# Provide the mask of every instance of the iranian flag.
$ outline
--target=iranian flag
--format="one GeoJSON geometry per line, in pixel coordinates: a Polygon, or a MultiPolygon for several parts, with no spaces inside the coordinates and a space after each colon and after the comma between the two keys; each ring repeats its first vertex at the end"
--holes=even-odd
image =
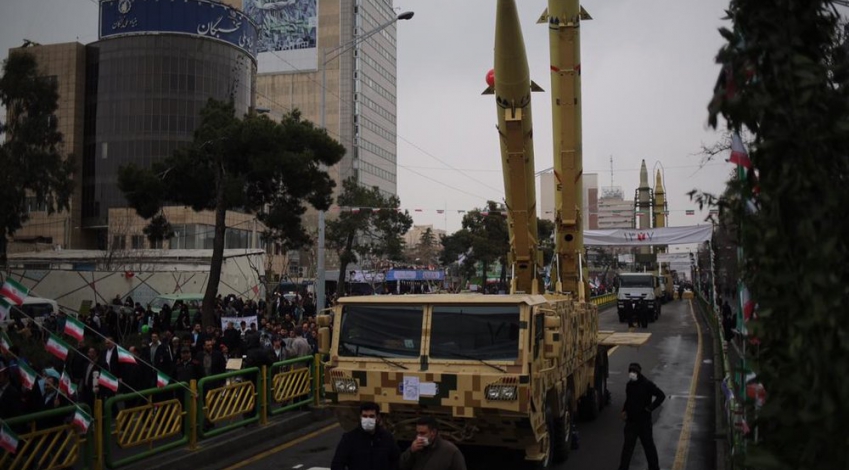
{"type": "Polygon", "coordinates": [[[11,346],[11,342],[5,332],[1,331],[0,332],[0,351],[4,353],[9,353],[10,351],[11,346]]]}
{"type": "Polygon", "coordinates": [[[75,427],[83,434],[87,433],[92,421],[91,417],[85,412],[78,408],[75,414],[71,425],[75,427]]]}
{"type": "Polygon", "coordinates": [[[168,376],[164,374],[161,372],[157,372],[157,387],[159,388],[163,388],[167,386],[170,380],[169,380],[168,376]]]}
{"type": "Polygon", "coordinates": [[[136,364],[136,360],[134,356],[128,351],[119,346],[118,347],[118,359],[119,363],[136,364]]]}
{"type": "Polygon", "coordinates": [[[73,382],[68,374],[64,370],[59,381],[59,391],[68,397],[76,395],[77,391],[77,386],[73,382]]]}
{"type": "Polygon", "coordinates": [[[71,317],[67,317],[64,329],[64,333],[78,341],[82,341],[84,337],[84,327],[83,323],[78,320],[71,317]]]}
{"type": "Polygon", "coordinates": [[[16,434],[9,429],[5,424],[2,424],[2,429],[0,429],[0,448],[2,448],[11,454],[15,454],[17,451],[19,440],[16,434]]]}
{"type": "Polygon", "coordinates": [[[731,151],[729,162],[748,168],[752,168],[752,163],[746,150],[739,133],[735,132],[732,136],[731,151]]]}
{"type": "Polygon", "coordinates": [[[59,338],[52,334],[51,334],[46,344],[46,350],[55,356],[59,359],[63,361],[67,358],[69,350],[69,346],[63,341],[59,338]]]}
{"type": "Polygon", "coordinates": [[[117,392],[119,386],[118,379],[107,371],[103,370],[100,374],[98,378],[98,384],[103,386],[114,392],[117,392]]]}
{"type": "Polygon", "coordinates": [[[17,282],[11,279],[7,279],[0,290],[0,296],[4,296],[16,305],[21,305],[28,295],[29,289],[17,282]]]}
{"type": "Polygon", "coordinates": [[[36,380],[36,375],[35,371],[31,369],[28,365],[24,363],[19,363],[19,369],[20,379],[23,386],[26,391],[32,389],[35,384],[36,380]]]}
{"type": "Polygon", "coordinates": [[[4,297],[0,297],[0,321],[4,320],[10,315],[12,306],[4,297]]]}
{"type": "Polygon", "coordinates": [[[691,215],[695,215],[695,211],[693,210],[686,210],[685,214],[689,216],[691,215]]]}

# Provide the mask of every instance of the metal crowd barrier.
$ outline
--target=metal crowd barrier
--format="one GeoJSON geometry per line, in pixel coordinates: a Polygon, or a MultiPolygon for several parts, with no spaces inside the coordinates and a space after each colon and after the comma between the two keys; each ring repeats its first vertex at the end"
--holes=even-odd
{"type": "Polygon", "coordinates": [[[269,368],[250,368],[203,378],[198,382],[178,384],[117,395],[103,402],[97,399],[93,411],[85,405],[78,405],[94,419],[84,436],[69,424],[77,408],[70,406],[9,419],[4,422],[18,435],[19,447],[15,454],[0,450],[0,469],[16,470],[81,468],[87,470],[116,469],[175,448],[184,447],[195,451],[198,440],[226,433],[252,423],[267,424],[268,417],[313,404],[318,405],[322,391],[322,368],[319,355],[291,359],[276,363],[269,368]],[[61,417],[64,425],[44,427],[44,420],[61,417]]]}
{"type": "Polygon", "coordinates": [[[591,298],[591,301],[594,305],[601,306],[611,303],[615,303],[618,296],[614,293],[609,293],[605,294],[591,298]]]}
{"type": "MultiPolygon", "coordinates": [[[[77,409],[77,406],[67,406],[52,410],[11,418],[5,421],[8,426],[18,434],[19,444],[17,452],[13,454],[3,451],[0,455],[0,468],[9,470],[30,469],[48,470],[69,468],[81,464],[83,469],[92,469],[94,457],[93,426],[89,427],[87,434],[80,434],[77,429],[69,424],[77,409]],[[64,421],[61,425],[41,428],[45,420],[60,417],[64,421]]],[[[91,416],[91,409],[85,405],[79,406],[91,416]]]]}

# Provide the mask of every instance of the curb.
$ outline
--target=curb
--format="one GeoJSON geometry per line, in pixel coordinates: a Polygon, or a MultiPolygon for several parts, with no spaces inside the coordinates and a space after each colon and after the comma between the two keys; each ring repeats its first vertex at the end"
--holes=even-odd
{"type": "Polygon", "coordinates": [[[333,414],[328,408],[319,408],[308,411],[287,413],[280,417],[270,418],[268,424],[264,426],[253,425],[208,439],[199,441],[197,449],[191,450],[185,447],[165,452],[121,468],[127,470],[149,470],[155,468],[167,468],[171,470],[194,470],[207,466],[219,468],[223,460],[241,453],[248,449],[256,453],[290,441],[308,433],[312,429],[326,426],[334,420],[333,414]]]}

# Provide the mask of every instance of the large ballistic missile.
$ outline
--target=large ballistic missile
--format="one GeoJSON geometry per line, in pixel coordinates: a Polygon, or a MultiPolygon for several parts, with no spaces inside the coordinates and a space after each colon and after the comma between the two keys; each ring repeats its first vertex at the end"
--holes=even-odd
{"type": "Polygon", "coordinates": [[[654,200],[655,223],[655,227],[658,228],[666,227],[666,209],[665,192],[662,179],[661,171],[657,169],[654,194],[655,202],[654,200]]]}
{"type": "Polygon", "coordinates": [[[581,20],[591,18],[580,6],[578,0],[549,0],[548,5],[539,22],[547,22],[549,31],[554,166],[555,174],[555,209],[557,269],[552,269],[552,281],[557,292],[570,292],[581,300],[586,297],[588,289],[586,278],[581,276],[583,270],[580,257],[584,250],[581,222],[583,164],[582,159],[580,27],[581,20]]]}
{"type": "Polygon", "coordinates": [[[511,247],[509,261],[513,270],[511,292],[540,293],[540,280],[537,274],[541,269],[541,255],[538,251],[534,163],[531,109],[531,92],[542,90],[531,81],[523,37],[517,8],[514,0],[497,0],[494,57],[494,78],[491,73],[487,78],[490,83],[484,94],[495,93],[498,121],[498,126],[511,247]]]}
{"type": "Polygon", "coordinates": [[[640,184],[638,188],[638,192],[637,229],[646,229],[651,228],[651,214],[650,210],[651,202],[651,189],[648,182],[648,175],[645,160],[642,160],[640,172],[640,184]]]}

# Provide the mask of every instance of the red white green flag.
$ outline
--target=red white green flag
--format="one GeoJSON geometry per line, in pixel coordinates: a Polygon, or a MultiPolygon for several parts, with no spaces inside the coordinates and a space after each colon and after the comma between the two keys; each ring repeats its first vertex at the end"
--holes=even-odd
{"type": "Polygon", "coordinates": [[[0,296],[0,321],[4,320],[9,316],[11,312],[12,304],[4,298],[0,296]]]}
{"type": "Polygon", "coordinates": [[[83,434],[87,433],[93,419],[85,412],[78,408],[75,414],[71,425],[75,427],[83,434]]]}
{"type": "Polygon", "coordinates": [[[69,398],[77,394],[77,387],[75,383],[74,384],[69,375],[64,371],[63,372],[59,381],[59,391],[69,398]]]}
{"type": "Polygon", "coordinates": [[[30,368],[27,364],[21,362],[19,365],[19,371],[21,383],[25,390],[31,390],[35,384],[36,380],[36,375],[35,371],[30,368]]]}
{"type": "Polygon", "coordinates": [[[10,351],[11,346],[11,342],[7,335],[3,330],[1,333],[0,331],[0,350],[4,353],[9,353],[10,351]]]}
{"type": "Polygon", "coordinates": [[[691,215],[695,215],[695,211],[693,210],[686,210],[686,215],[690,216],[691,215]]]}
{"type": "Polygon", "coordinates": [[[4,422],[0,431],[0,447],[11,454],[15,454],[17,451],[19,440],[16,434],[7,427],[4,422]]]}
{"type": "Polygon", "coordinates": [[[136,364],[136,360],[134,356],[128,351],[119,346],[118,347],[118,359],[119,363],[136,364]]]}
{"type": "Polygon", "coordinates": [[[159,388],[163,388],[168,385],[169,381],[170,381],[167,375],[157,371],[157,387],[159,388]]]}
{"type": "Polygon", "coordinates": [[[71,317],[67,317],[64,329],[64,333],[78,341],[82,341],[84,337],[84,327],[83,323],[78,320],[71,317]]]}
{"type": "Polygon", "coordinates": [[[46,350],[55,356],[59,359],[63,361],[67,358],[69,351],[69,347],[66,343],[56,336],[51,333],[46,345],[46,350]]]}
{"type": "Polygon", "coordinates": [[[731,151],[729,162],[748,168],[752,168],[752,163],[740,136],[736,131],[732,136],[731,151]]]}
{"type": "Polygon", "coordinates": [[[0,290],[0,296],[6,297],[9,300],[16,305],[21,305],[28,295],[29,289],[12,279],[7,279],[0,290]]]}
{"type": "Polygon", "coordinates": [[[98,384],[105,387],[113,392],[117,392],[119,386],[118,379],[107,371],[103,370],[100,374],[98,378],[98,384]]]}

